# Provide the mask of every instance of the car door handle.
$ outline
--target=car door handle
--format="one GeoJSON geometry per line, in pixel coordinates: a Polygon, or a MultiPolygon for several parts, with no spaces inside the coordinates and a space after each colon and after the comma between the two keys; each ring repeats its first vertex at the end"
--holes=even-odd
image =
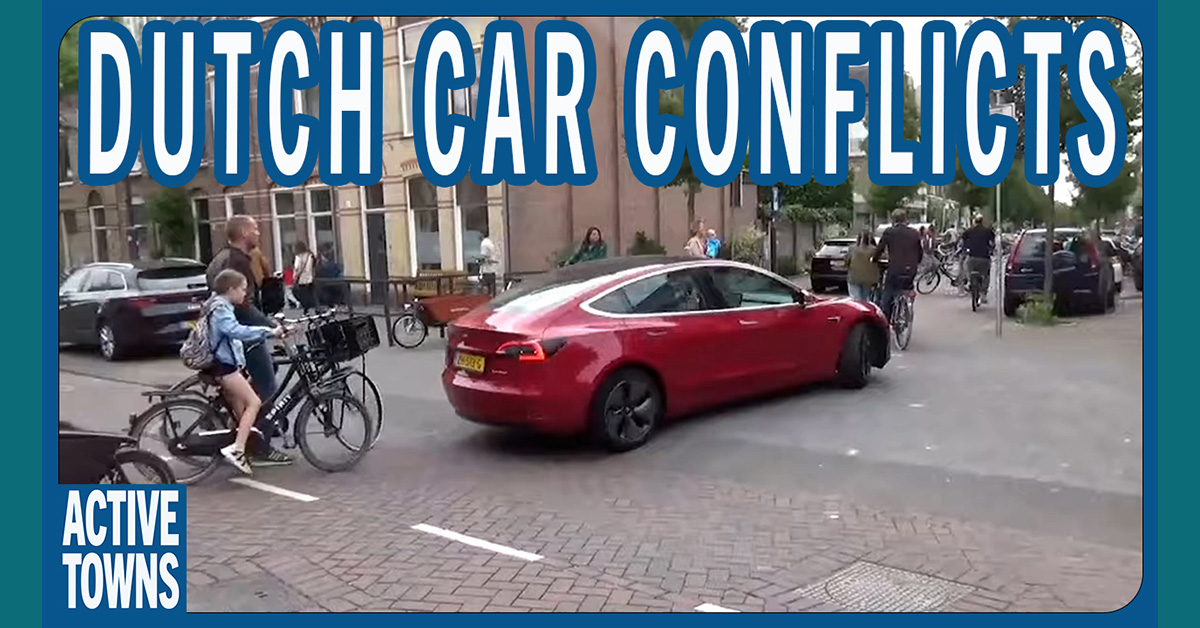
{"type": "Polygon", "coordinates": [[[841,318],[840,316],[834,316],[826,318],[828,322],[835,323],[840,322],[841,318]]]}
{"type": "Polygon", "coordinates": [[[666,335],[669,333],[666,331],[646,331],[647,335],[653,337],[661,337],[666,335]]]}
{"type": "Polygon", "coordinates": [[[758,321],[748,320],[739,320],[739,324],[743,326],[756,326],[760,324],[758,321]]]}

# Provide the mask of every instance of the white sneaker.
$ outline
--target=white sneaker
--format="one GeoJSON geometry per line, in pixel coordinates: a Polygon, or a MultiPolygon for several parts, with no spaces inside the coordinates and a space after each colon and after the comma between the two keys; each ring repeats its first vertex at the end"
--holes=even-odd
{"type": "Polygon", "coordinates": [[[248,475],[252,475],[252,469],[248,461],[248,457],[244,451],[235,449],[235,446],[232,444],[221,449],[221,453],[226,460],[233,466],[243,473],[248,475]]]}

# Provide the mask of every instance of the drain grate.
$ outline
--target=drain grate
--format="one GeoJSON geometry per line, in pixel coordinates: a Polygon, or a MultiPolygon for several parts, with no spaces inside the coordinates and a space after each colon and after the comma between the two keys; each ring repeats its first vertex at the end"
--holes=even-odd
{"type": "Polygon", "coordinates": [[[880,612],[923,612],[936,611],[960,599],[972,591],[973,587],[934,577],[866,562],[856,562],[824,579],[801,589],[800,593],[812,598],[822,598],[853,611],[880,612]]]}

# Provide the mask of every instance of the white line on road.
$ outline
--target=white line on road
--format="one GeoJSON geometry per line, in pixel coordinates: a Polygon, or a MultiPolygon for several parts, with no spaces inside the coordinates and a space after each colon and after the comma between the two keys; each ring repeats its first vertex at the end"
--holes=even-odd
{"type": "Polygon", "coordinates": [[[267,492],[305,502],[313,502],[318,500],[319,498],[250,479],[249,478],[230,478],[230,482],[267,492]]]}
{"type": "Polygon", "coordinates": [[[736,610],[726,608],[708,603],[704,603],[694,608],[694,611],[712,613],[736,613],[741,612],[736,610]]]}
{"type": "Polygon", "coordinates": [[[416,530],[439,536],[472,546],[532,562],[541,560],[543,556],[497,544],[484,540],[426,524],[417,524],[410,527],[416,530]]]}

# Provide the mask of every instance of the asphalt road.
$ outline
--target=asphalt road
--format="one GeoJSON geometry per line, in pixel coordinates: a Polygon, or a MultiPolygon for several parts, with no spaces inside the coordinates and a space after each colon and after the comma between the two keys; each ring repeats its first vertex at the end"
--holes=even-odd
{"type": "MultiPolygon", "coordinates": [[[[861,392],[820,387],[709,413],[667,427],[648,447],[611,457],[574,443],[527,437],[458,420],[444,400],[438,377],[444,343],[435,337],[418,350],[382,347],[367,356],[367,371],[384,392],[387,425],[377,448],[352,472],[327,476],[303,464],[256,473],[256,480],[321,498],[323,520],[313,506],[228,483],[224,473],[189,491],[189,607],[195,610],[249,609],[269,597],[283,610],[688,610],[697,601],[744,610],[808,610],[824,608],[818,598],[798,591],[856,561],[895,567],[974,586],[976,592],[946,607],[961,610],[1111,610],[1130,600],[1140,579],[1142,530],[1142,310],[1140,297],[1127,294],[1114,315],[1074,319],[1056,329],[1028,328],[1006,321],[1002,340],[996,338],[994,312],[972,313],[966,300],[940,294],[918,298],[913,342],[861,392]],[[457,545],[439,537],[428,564],[395,550],[425,540],[399,521],[437,520],[450,530],[482,530],[480,538],[550,548],[541,567],[559,569],[579,587],[600,589],[546,600],[537,573],[511,601],[500,584],[484,579],[482,592],[461,582],[488,569],[468,570],[483,549],[459,557],[457,545]],[[330,526],[355,536],[369,530],[382,544],[350,551],[363,557],[344,569],[336,554],[308,551],[283,567],[271,566],[281,553],[266,542],[242,544],[243,551],[270,557],[252,561],[223,549],[226,509],[263,518],[262,533],[310,544],[326,537],[330,526]],[[729,574],[749,561],[777,575],[754,590],[755,569],[741,580],[729,574]],[[613,547],[604,561],[576,556],[597,538],[613,547]],[[287,569],[319,574],[327,589],[305,590],[305,579],[289,580],[287,569]],[[393,583],[362,580],[394,562],[403,566],[393,583]],[[637,548],[651,543],[668,559],[658,575],[659,555],[649,555],[642,570],[637,548]],[[690,544],[665,550],[676,535],[701,539],[713,556],[690,544]],[[907,518],[916,521],[913,539],[888,540],[907,518]],[[311,523],[276,530],[271,522],[293,514],[311,523]],[[257,600],[241,593],[240,577],[267,592],[257,600]],[[955,559],[973,565],[962,575],[943,553],[952,547],[955,559]],[[561,523],[550,542],[538,518],[561,523]],[[843,527],[827,536],[813,532],[830,521],[843,527]],[[891,520],[880,532],[864,522],[891,520]],[[692,579],[702,563],[707,585],[692,579]],[[969,582],[981,570],[992,580],[969,582]]],[[[145,407],[139,393],[147,385],[173,383],[187,374],[173,354],[108,365],[83,349],[60,352],[60,417],[94,429],[124,429],[129,413],[145,407]]]]}

